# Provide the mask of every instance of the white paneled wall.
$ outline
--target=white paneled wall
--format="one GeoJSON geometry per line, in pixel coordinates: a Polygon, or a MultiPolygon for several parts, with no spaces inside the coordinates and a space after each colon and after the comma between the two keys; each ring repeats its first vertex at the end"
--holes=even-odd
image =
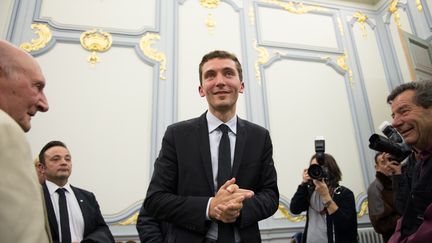
{"type": "MultiPolygon", "coordinates": [[[[299,2],[276,0],[233,0],[211,1],[185,0],[123,0],[74,1],[58,0],[2,0],[0,4],[0,37],[18,44],[36,39],[43,43],[44,39],[29,27],[33,23],[43,23],[51,31],[52,39],[39,49],[32,52],[40,63],[47,79],[46,94],[50,104],[50,111],[32,118],[33,127],[28,136],[35,157],[43,145],[51,140],[62,140],[69,146],[73,157],[73,172],[70,183],[95,192],[103,213],[119,240],[136,239],[133,217],[145,196],[154,161],[157,156],[166,126],[174,122],[198,116],[206,110],[207,102],[198,93],[198,65],[203,55],[211,50],[222,49],[235,53],[243,64],[245,92],[239,99],[237,110],[238,115],[268,128],[272,137],[282,206],[287,208],[290,199],[301,179],[301,173],[314,152],[313,140],[318,135],[326,137],[326,151],[334,155],[343,173],[342,184],[352,189],[357,198],[360,226],[368,223],[367,215],[361,209],[365,204],[366,187],[374,177],[373,158],[374,152],[368,149],[368,138],[383,120],[391,120],[389,108],[385,101],[389,91],[397,85],[412,80],[412,69],[403,48],[404,44],[398,33],[402,30],[430,42],[432,34],[430,1],[420,1],[424,6],[423,11],[418,10],[414,1],[399,1],[397,15],[388,11],[390,0],[383,0],[374,6],[336,1],[306,0],[299,2]],[[112,48],[102,53],[96,53],[101,62],[93,65],[86,61],[91,53],[80,45],[80,34],[90,29],[100,29],[112,35],[112,48]],[[155,35],[143,50],[140,46],[143,36],[155,35]],[[364,25],[356,17],[360,13],[368,17],[364,25]]],[[[260,224],[267,243],[276,238],[285,240],[292,232],[300,230],[305,221],[296,222],[290,213],[280,209],[278,213],[260,224]]]]}

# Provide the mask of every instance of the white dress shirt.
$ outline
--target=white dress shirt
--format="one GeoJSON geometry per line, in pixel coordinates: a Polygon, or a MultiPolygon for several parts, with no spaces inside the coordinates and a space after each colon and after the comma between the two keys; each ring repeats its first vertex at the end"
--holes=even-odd
{"type": "MultiPolygon", "coordinates": [[[[81,209],[74,193],[68,182],[63,188],[66,189],[65,193],[68,211],[69,218],[69,222],[72,242],[81,242],[83,238],[84,232],[84,221],[81,209]]],[[[59,194],[55,192],[60,187],[50,181],[46,180],[46,184],[51,200],[55,214],[58,226],[59,239],[62,239],[60,224],[59,201],[59,194]]]]}
{"type": "MultiPolygon", "coordinates": [[[[208,111],[206,115],[207,122],[208,126],[210,149],[212,166],[213,178],[215,193],[217,193],[217,182],[218,166],[219,144],[222,137],[222,131],[218,127],[222,124],[226,124],[229,128],[228,134],[230,142],[231,162],[231,168],[233,163],[235,148],[237,128],[237,116],[235,115],[228,121],[225,123],[220,120],[209,111],[208,111]]],[[[217,223],[213,222],[212,223],[207,233],[206,237],[212,239],[217,239],[218,233],[217,227],[217,223]]],[[[240,243],[240,236],[236,227],[234,227],[235,241],[240,243]]],[[[208,202],[206,211],[207,219],[209,219],[209,210],[210,202],[212,199],[211,197],[208,202]]]]}

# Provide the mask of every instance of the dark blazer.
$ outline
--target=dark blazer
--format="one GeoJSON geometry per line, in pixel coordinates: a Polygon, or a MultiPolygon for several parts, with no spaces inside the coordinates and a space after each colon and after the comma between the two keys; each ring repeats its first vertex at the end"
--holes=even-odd
{"type": "MultiPolygon", "coordinates": [[[[167,129],[163,139],[160,153],[155,163],[153,175],[148,190],[144,205],[147,212],[156,218],[169,223],[165,242],[202,242],[205,237],[210,225],[210,221],[206,219],[206,209],[209,198],[215,195],[210,150],[207,120],[205,112],[201,117],[170,125],[167,129]]],[[[278,207],[279,195],[277,184],[277,176],[272,157],[272,145],[268,130],[247,121],[237,118],[237,131],[232,174],[240,188],[252,190],[255,194],[253,198],[244,201],[240,216],[235,223],[239,231],[242,241],[250,243],[261,242],[260,233],[257,222],[274,214],[278,207]]]]}
{"type": "MultiPolygon", "coordinates": [[[[354,195],[352,191],[345,187],[340,186],[334,191],[333,200],[338,206],[338,210],[331,215],[326,213],[327,231],[328,243],[354,243],[358,242],[357,237],[357,214],[356,212],[354,195]]],[[[302,183],[297,189],[290,203],[290,211],[295,214],[299,214],[304,211],[306,211],[307,219],[302,238],[302,242],[305,243],[307,237],[309,218],[308,211],[310,198],[315,187],[307,183],[302,183]]]]}
{"type": "Polygon", "coordinates": [[[136,226],[138,233],[139,238],[141,242],[146,243],[163,243],[167,229],[166,228],[167,223],[158,220],[148,214],[143,206],[142,206],[139,213],[137,220],[136,226]]]}
{"type": "MultiPolygon", "coordinates": [[[[84,220],[84,234],[83,238],[82,243],[114,243],[114,239],[106,223],[103,218],[97,201],[93,193],[82,189],[71,186],[82,212],[84,220]]],[[[43,186],[45,201],[47,209],[48,218],[51,232],[54,243],[59,243],[59,236],[58,227],[54,211],[49,192],[45,183],[41,186],[43,186]]]]}

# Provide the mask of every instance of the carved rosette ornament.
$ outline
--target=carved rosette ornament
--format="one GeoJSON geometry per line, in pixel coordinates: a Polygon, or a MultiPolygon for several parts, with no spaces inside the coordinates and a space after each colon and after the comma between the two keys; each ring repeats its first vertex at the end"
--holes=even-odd
{"type": "Polygon", "coordinates": [[[21,43],[20,48],[28,52],[33,52],[45,47],[51,40],[52,39],[52,35],[51,31],[47,25],[45,24],[38,23],[35,23],[31,24],[31,29],[35,29],[35,34],[37,34],[38,38],[34,39],[33,38],[29,44],[29,42],[21,43]]]}
{"type": "Polygon", "coordinates": [[[159,64],[160,73],[159,75],[160,79],[164,80],[166,79],[165,75],[166,69],[166,57],[164,53],[160,52],[150,46],[155,42],[155,41],[160,39],[160,35],[153,33],[147,33],[141,38],[140,43],[140,48],[143,54],[147,57],[160,63],[159,64]]]}
{"type": "Polygon", "coordinates": [[[96,52],[104,52],[108,50],[111,46],[112,44],[112,37],[110,33],[99,30],[93,29],[95,30],[90,30],[82,33],[80,37],[80,42],[82,47],[93,53],[88,57],[87,61],[94,65],[101,59],[96,55],[96,52]]]}

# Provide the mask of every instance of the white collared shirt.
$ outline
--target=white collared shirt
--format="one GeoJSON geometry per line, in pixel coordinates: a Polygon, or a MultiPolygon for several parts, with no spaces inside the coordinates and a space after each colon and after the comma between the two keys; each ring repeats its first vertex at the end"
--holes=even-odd
{"type": "MultiPolygon", "coordinates": [[[[63,188],[66,189],[65,193],[68,211],[69,218],[69,222],[72,242],[81,242],[83,238],[84,232],[84,221],[81,209],[74,193],[68,182],[63,188]]],[[[46,185],[48,189],[51,200],[57,221],[59,236],[62,240],[60,224],[59,201],[59,195],[56,191],[59,187],[54,183],[50,181],[46,180],[46,185]]]]}
{"type": "Polygon", "coordinates": [[[206,116],[208,125],[209,138],[211,157],[213,177],[215,192],[217,192],[217,183],[218,165],[219,145],[222,135],[222,131],[218,127],[222,124],[226,124],[229,128],[228,134],[230,142],[231,162],[231,166],[232,168],[235,149],[236,138],[237,128],[237,117],[236,115],[225,123],[221,121],[209,111],[208,111],[206,116]]]}
{"type": "MultiPolygon", "coordinates": [[[[218,166],[219,144],[222,137],[222,131],[218,127],[222,124],[226,124],[229,128],[228,134],[230,142],[231,162],[231,166],[232,168],[234,157],[235,147],[237,131],[237,116],[235,115],[228,121],[225,123],[220,120],[209,111],[206,114],[206,116],[208,127],[211,158],[214,186],[216,195],[217,191],[217,182],[218,166]]],[[[217,239],[218,233],[218,227],[216,222],[212,222],[210,227],[206,235],[206,238],[217,239]]],[[[234,234],[236,242],[240,242],[240,236],[237,228],[234,226],[234,234]]],[[[211,198],[210,198],[207,205],[206,212],[206,218],[210,219],[208,214],[211,198]]]]}

